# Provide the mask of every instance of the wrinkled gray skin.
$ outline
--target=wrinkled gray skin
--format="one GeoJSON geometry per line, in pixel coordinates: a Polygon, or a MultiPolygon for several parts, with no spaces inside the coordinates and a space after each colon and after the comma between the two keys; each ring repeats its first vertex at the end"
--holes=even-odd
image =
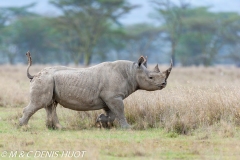
{"type": "Polygon", "coordinates": [[[172,68],[172,63],[170,68],[164,72],[159,71],[158,64],[152,72],[146,68],[147,64],[147,60],[141,56],[137,63],[129,61],[122,60],[111,62],[106,62],[87,68],[77,68],[61,67],[63,66],[46,68],[41,71],[35,76],[31,76],[28,71],[31,64],[31,59],[30,52],[27,53],[29,64],[26,75],[31,79],[30,90],[30,102],[27,107],[24,108],[22,118],[20,118],[20,125],[26,125],[30,117],[38,110],[45,107],[47,114],[47,127],[55,129],[61,129],[62,127],[59,122],[56,112],[56,107],[59,102],[63,107],[78,111],[86,111],[103,109],[106,113],[106,115],[102,114],[98,117],[97,122],[102,124],[102,126],[106,126],[111,123],[117,118],[122,128],[130,128],[130,126],[127,122],[124,113],[124,107],[123,100],[138,89],[141,89],[149,91],[160,90],[166,87],[168,77],[172,68]]]}

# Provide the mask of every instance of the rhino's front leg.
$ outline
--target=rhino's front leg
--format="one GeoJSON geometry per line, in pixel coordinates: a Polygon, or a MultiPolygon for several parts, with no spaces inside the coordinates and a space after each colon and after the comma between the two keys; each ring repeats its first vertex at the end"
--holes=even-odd
{"type": "Polygon", "coordinates": [[[112,98],[105,101],[105,102],[110,110],[116,115],[116,117],[120,124],[122,128],[127,129],[131,128],[131,126],[127,123],[124,112],[124,106],[123,101],[121,97],[117,98],[112,98]]]}

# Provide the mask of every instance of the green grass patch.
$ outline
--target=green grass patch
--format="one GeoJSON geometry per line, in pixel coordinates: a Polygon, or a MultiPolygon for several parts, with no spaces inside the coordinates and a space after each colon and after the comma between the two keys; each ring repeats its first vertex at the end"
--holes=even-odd
{"type": "MultiPolygon", "coordinates": [[[[23,151],[26,153],[30,151],[59,151],[59,155],[66,151],[87,151],[83,159],[117,159],[121,158],[126,159],[220,159],[239,159],[240,157],[239,151],[240,145],[240,132],[237,128],[233,137],[223,137],[218,130],[213,128],[209,129],[198,129],[190,135],[180,135],[174,132],[167,132],[166,130],[159,128],[143,130],[123,130],[115,128],[109,130],[99,129],[93,127],[88,129],[72,129],[71,127],[65,126],[66,130],[50,130],[46,128],[45,123],[46,114],[44,110],[41,110],[32,117],[29,122],[29,127],[18,127],[18,119],[21,114],[21,108],[0,108],[0,153],[6,150],[9,154],[12,151],[23,151]]],[[[55,159],[74,159],[74,157],[55,157],[55,159]]],[[[42,159],[33,155],[27,159],[42,159]]],[[[23,159],[20,157],[16,157],[13,159],[23,159]]],[[[62,124],[69,124],[63,121],[62,124]]],[[[64,118],[59,119],[68,120],[64,118]]]]}

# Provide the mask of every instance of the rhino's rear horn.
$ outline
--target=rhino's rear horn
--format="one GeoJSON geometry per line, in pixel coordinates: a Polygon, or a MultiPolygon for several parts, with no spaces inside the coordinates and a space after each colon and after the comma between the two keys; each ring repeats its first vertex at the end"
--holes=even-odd
{"type": "Polygon", "coordinates": [[[158,68],[158,64],[157,64],[154,69],[154,72],[159,73],[160,71],[159,66],[158,68]]]}

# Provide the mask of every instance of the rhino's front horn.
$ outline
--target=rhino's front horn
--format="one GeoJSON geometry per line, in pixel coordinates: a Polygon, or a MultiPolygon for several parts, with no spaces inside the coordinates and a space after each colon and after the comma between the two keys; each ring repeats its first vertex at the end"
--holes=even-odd
{"type": "Polygon", "coordinates": [[[172,60],[171,58],[171,63],[169,68],[164,72],[166,75],[166,80],[170,74],[171,70],[172,70],[173,64],[172,60]]]}
{"type": "Polygon", "coordinates": [[[171,70],[173,66],[173,62],[171,58],[171,62],[169,70],[170,68],[171,70]]]}

